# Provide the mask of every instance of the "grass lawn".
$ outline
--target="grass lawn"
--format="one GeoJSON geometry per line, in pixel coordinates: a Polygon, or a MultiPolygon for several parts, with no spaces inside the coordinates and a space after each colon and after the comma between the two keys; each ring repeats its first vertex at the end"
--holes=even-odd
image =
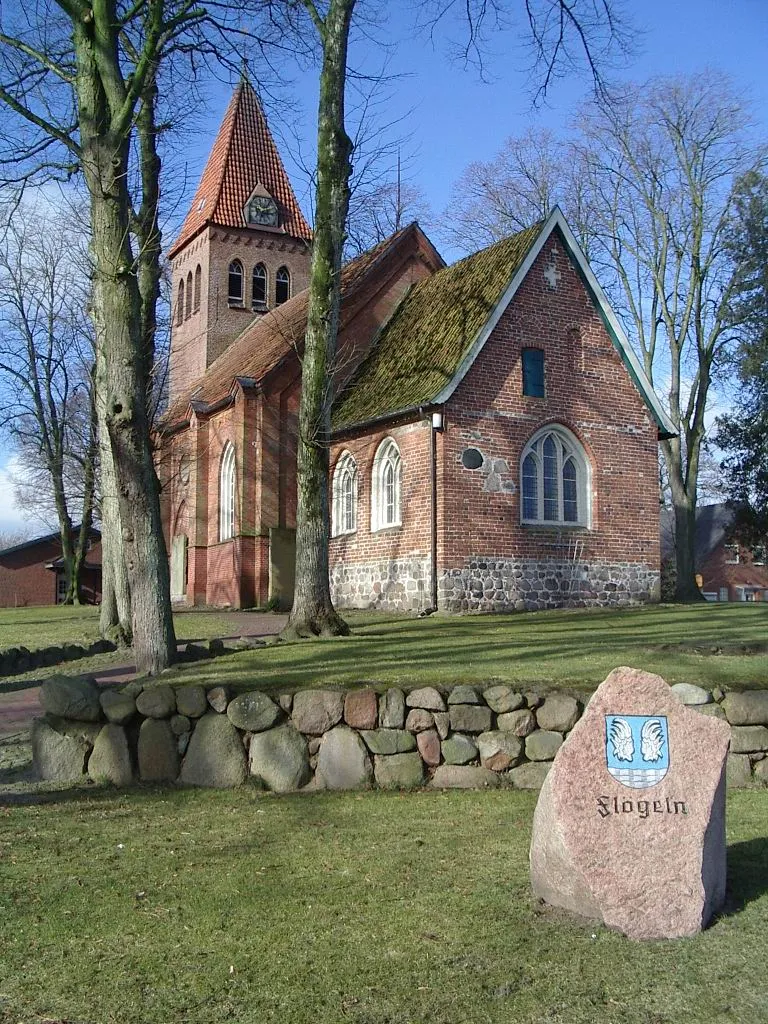
{"type": "MultiPolygon", "coordinates": [[[[86,644],[98,640],[98,608],[91,606],[76,607],[60,605],[44,607],[11,609],[0,609],[0,649],[24,645],[30,650],[66,644],[86,644]]],[[[38,680],[60,672],[71,674],[89,674],[132,663],[131,651],[119,650],[113,653],[98,655],[57,666],[34,669],[26,673],[11,677],[12,682],[4,683],[0,678],[0,694],[4,689],[18,689],[20,684],[38,680]]],[[[182,611],[173,615],[177,639],[181,641],[204,640],[228,635],[231,631],[231,617],[220,611],[182,611]]]]}
{"type": "MultiPolygon", "coordinates": [[[[768,686],[768,603],[653,606],[630,609],[565,610],[492,616],[433,616],[426,619],[366,612],[347,613],[354,632],[350,638],[285,643],[184,666],[162,681],[229,684],[237,689],[296,689],[315,685],[395,684],[409,687],[429,683],[508,681],[519,687],[593,689],[614,667],[624,664],[657,672],[671,683],[682,681],[736,688],[768,686]]],[[[0,610],[0,647],[21,643],[30,647],[96,638],[97,609],[60,608],[0,610]]],[[[178,638],[184,640],[226,635],[232,631],[232,618],[221,612],[181,612],[174,617],[178,638]]],[[[130,662],[130,654],[124,651],[66,664],[64,672],[87,673],[130,662]]],[[[61,670],[54,668],[35,670],[0,686],[0,691],[61,670]]]]}
{"type": "Polygon", "coordinates": [[[232,792],[153,790],[50,793],[51,803],[0,806],[0,1017],[3,1024],[66,1022],[70,1024],[264,1024],[338,1024],[683,1024],[766,1021],[768,990],[764,943],[768,920],[768,793],[746,792],[728,796],[729,902],[726,914],[695,939],[637,944],[592,923],[580,922],[538,905],[529,892],[527,858],[535,793],[491,792],[324,794],[275,798],[247,788],[232,792]]]}
{"type": "Polygon", "coordinates": [[[281,644],[181,668],[173,680],[229,684],[235,688],[294,689],[316,685],[371,683],[407,686],[500,680],[520,687],[594,689],[614,667],[625,664],[661,674],[670,684],[681,681],[735,688],[768,686],[768,604],[656,606],[625,610],[567,610],[493,616],[435,616],[425,619],[356,613],[348,616],[354,632],[350,638],[281,644]]]}
{"type": "MultiPolygon", "coordinates": [[[[93,606],[56,606],[8,609],[0,609],[0,649],[16,646],[24,646],[31,650],[54,645],[91,643],[99,638],[98,625],[99,609],[93,606]]],[[[174,622],[177,638],[181,640],[205,639],[226,635],[228,622],[225,614],[217,611],[196,611],[175,613],[174,622]]]]}

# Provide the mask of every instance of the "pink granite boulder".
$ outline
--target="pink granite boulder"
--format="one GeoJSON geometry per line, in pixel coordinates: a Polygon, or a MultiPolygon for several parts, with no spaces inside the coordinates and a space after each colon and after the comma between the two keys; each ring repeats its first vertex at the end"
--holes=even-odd
{"type": "Polygon", "coordinates": [[[661,677],[629,668],[618,668],[600,685],[559,752],[542,788],[535,813],[530,856],[532,886],[536,895],[549,903],[597,919],[637,940],[690,936],[701,930],[724,901],[726,868],[724,773],[730,728],[721,721],[684,708],[661,677]]]}

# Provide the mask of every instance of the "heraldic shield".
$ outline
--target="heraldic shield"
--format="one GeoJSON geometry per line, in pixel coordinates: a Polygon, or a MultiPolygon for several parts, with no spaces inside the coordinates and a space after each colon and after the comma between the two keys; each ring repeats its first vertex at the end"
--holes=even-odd
{"type": "Polygon", "coordinates": [[[645,789],[656,785],[663,779],[669,770],[670,759],[667,716],[619,715],[605,715],[606,735],[606,759],[608,771],[615,780],[630,788],[645,789]]]}

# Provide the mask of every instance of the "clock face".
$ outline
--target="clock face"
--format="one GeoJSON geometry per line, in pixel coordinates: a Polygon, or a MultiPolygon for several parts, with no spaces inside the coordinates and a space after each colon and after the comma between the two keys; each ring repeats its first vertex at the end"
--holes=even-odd
{"type": "Polygon", "coordinates": [[[277,205],[273,199],[265,196],[255,196],[249,201],[248,208],[248,222],[272,226],[277,226],[278,220],[278,214],[277,205]]]}

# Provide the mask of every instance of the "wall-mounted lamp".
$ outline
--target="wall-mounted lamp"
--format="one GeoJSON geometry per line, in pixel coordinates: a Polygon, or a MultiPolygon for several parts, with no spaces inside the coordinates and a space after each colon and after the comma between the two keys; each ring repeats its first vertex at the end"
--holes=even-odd
{"type": "Polygon", "coordinates": [[[443,415],[442,411],[432,411],[432,426],[434,430],[438,431],[442,431],[444,428],[444,422],[443,415]]]}

